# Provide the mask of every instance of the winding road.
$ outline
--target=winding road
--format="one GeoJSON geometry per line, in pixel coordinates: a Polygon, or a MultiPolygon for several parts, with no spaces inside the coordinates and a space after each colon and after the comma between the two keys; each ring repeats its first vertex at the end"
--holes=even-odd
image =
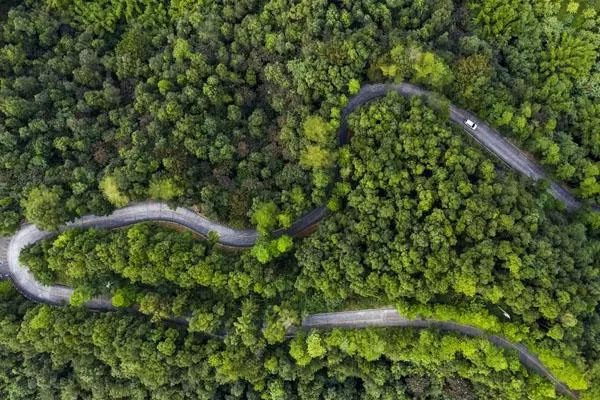
{"type": "MultiPolygon", "coordinates": [[[[554,384],[557,391],[575,399],[578,395],[560,381],[523,345],[512,343],[500,336],[490,335],[475,327],[451,322],[422,319],[407,319],[391,308],[309,315],[302,323],[301,329],[383,327],[435,328],[452,331],[471,336],[484,337],[500,347],[517,352],[523,364],[547,378],[554,384]]],[[[173,223],[205,236],[212,231],[219,234],[219,243],[231,247],[244,248],[251,247],[259,236],[255,229],[236,230],[209,220],[186,208],[171,209],[167,204],[149,201],[130,205],[115,211],[110,216],[86,216],[65,225],[59,231],[77,228],[117,228],[145,221],[166,222],[173,223]]],[[[549,194],[565,204],[566,209],[571,211],[581,208],[582,204],[576,199],[558,182],[551,180],[542,167],[533,161],[517,147],[504,138],[494,129],[467,111],[450,105],[450,120],[460,127],[482,146],[513,169],[535,180],[546,180],[550,181],[549,194]],[[477,130],[471,130],[463,124],[467,118],[479,124],[477,130]]],[[[31,300],[56,305],[68,304],[74,290],[61,285],[45,286],[38,282],[28,269],[19,264],[19,256],[22,249],[55,233],[43,231],[30,224],[25,224],[12,238],[0,238],[0,277],[10,278],[21,293],[31,300]]],[[[349,102],[342,112],[341,124],[338,134],[338,142],[340,146],[348,143],[350,137],[346,119],[352,111],[369,101],[385,96],[389,91],[395,91],[404,96],[420,96],[428,98],[436,95],[410,83],[394,84],[366,84],[349,102]]],[[[294,236],[312,226],[327,215],[327,207],[321,206],[307,213],[295,221],[289,229],[276,231],[276,235],[286,234],[294,236]]],[[[85,304],[88,308],[98,310],[115,310],[109,297],[96,297],[85,304]]],[[[594,212],[599,212],[600,208],[592,206],[594,212]]],[[[294,327],[289,333],[296,332],[294,327]]]]}

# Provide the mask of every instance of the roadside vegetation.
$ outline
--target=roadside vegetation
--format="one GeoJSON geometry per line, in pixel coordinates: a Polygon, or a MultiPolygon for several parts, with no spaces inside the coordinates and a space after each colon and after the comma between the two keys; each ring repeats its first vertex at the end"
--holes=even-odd
{"type": "Polygon", "coordinates": [[[0,229],[7,234],[14,230],[23,216],[46,228],[88,213],[102,214],[131,201],[153,198],[195,207],[206,216],[239,226],[248,225],[255,208],[262,202],[272,202],[292,217],[325,201],[323,186],[331,179],[340,109],[364,81],[409,80],[429,87],[491,122],[535,154],[550,171],[573,187],[580,198],[599,202],[600,182],[598,122],[597,15],[594,5],[582,3],[573,14],[557,1],[489,0],[482,2],[423,1],[336,3],[306,0],[295,4],[276,1],[209,2],[148,0],[132,3],[125,1],[28,1],[11,11],[0,35],[0,72],[2,76],[0,114],[0,229]]]}
{"type": "Polygon", "coordinates": [[[151,198],[194,209],[212,219],[237,227],[256,226],[264,238],[251,250],[235,253],[185,232],[148,222],[117,230],[69,230],[27,248],[20,257],[40,281],[75,287],[71,308],[58,309],[25,301],[5,281],[0,286],[0,397],[10,399],[437,399],[557,399],[552,383],[524,368],[516,355],[487,341],[434,330],[394,329],[302,332],[286,339],[286,332],[310,313],[393,305],[404,315],[465,323],[528,346],[560,380],[589,400],[600,398],[600,219],[587,208],[569,214],[544,189],[503,167],[446,120],[447,100],[475,112],[532,154],[582,201],[600,204],[599,18],[596,3],[530,0],[343,2],[320,0],[98,1],[28,0],[13,8],[0,28],[0,234],[12,234],[25,219],[49,231],[78,216],[107,213],[128,203],[151,198]],[[350,144],[336,147],[341,110],[365,82],[412,81],[441,94],[438,106],[393,94],[360,107],[349,116],[350,144]],[[273,230],[288,227],[299,215],[324,203],[331,212],[307,238],[271,237],[273,230]],[[108,295],[121,312],[89,313],[81,306],[95,295],[108,295]],[[173,316],[189,318],[188,326],[167,322],[173,316]],[[146,316],[130,314],[132,306],[146,316]]]}
{"type": "MultiPolygon", "coordinates": [[[[592,388],[596,346],[588,335],[595,330],[596,308],[600,299],[597,270],[600,248],[597,233],[588,223],[584,213],[573,216],[564,213],[542,188],[533,186],[510,171],[496,168],[487,155],[418,99],[407,99],[392,93],[387,98],[365,105],[350,116],[351,144],[340,151],[340,178],[332,198],[338,210],[321,222],[313,235],[295,242],[295,249],[266,261],[257,259],[255,251],[233,253],[187,235],[152,224],[140,224],[122,230],[72,230],[28,248],[20,257],[44,283],[60,282],[77,289],[71,305],[80,306],[94,295],[110,294],[116,307],[138,306],[155,321],[181,315],[190,318],[188,331],[214,335],[244,334],[243,344],[252,348],[286,343],[285,334],[290,327],[297,326],[308,313],[377,306],[395,305],[402,315],[452,321],[471,325],[526,345],[546,363],[557,377],[578,391],[592,388]]],[[[494,359],[487,365],[500,371],[510,368],[503,351],[483,340],[474,342],[481,351],[491,351],[504,362],[494,359]]],[[[290,354],[300,363],[308,363],[313,357],[298,351],[298,338],[289,344],[290,354]]],[[[307,345],[322,334],[308,334],[307,345]]],[[[355,335],[345,331],[335,335],[355,335]]]]}

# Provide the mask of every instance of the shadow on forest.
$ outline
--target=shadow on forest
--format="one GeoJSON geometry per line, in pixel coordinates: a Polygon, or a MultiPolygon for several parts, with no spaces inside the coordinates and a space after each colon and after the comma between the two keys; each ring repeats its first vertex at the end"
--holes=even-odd
{"type": "Polygon", "coordinates": [[[7,19],[7,15],[10,9],[14,7],[22,2],[22,0],[4,0],[0,1],[0,21],[4,21],[7,19]]]}

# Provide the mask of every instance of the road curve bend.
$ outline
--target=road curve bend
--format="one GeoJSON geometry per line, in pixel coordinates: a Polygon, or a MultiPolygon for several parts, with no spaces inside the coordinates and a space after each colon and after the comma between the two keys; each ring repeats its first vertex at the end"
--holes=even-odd
{"type": "Polygon", "coordinates": [[[531,353],[524,344],[514,344],[502,336],[491,335],[480,329],[472,326],[448,321],[442,321],[430,319],[409,319],[399,314],[396,309],[390,307],[386,308],[368,309],[361,310],[314,314],[308,316],[302,323],[302,329],[308,330],[315,329],[332,329],[336,328],[351,329],[374,327],[385,328],[394,327],[420,329],[435,329],[455,332],[468,336],[485,338],[497,346],[517,353],[522,364],[544,377],[554,384],[556,391],[573,399],[577,399],[579,395],[554,376],[535,354],[531,353]]]}
{"type": "MultiPolygon", "coordinates": [[[[134,204],[118,209],[108,216],[86,216],[60,227],[59,232],[76,228],[90,228],[111,229],[148,221],[173,223],[205,236],[210,232],[216,232],[219,236],[219,243],[226,246],[240,248],[249,248],[259,239],[256,229],[237,230],[209,220],[189,209],[180,207],[173,209],[164,203],[149,201],[134,204]]],[[[320,329],[336,327],[356,328],[377,326],[381,327],[390,326],[421,328],[434,328],[450,330],[468,335],[485,337],[499,346],[517,351],[523,363],[552,381],[559,392],[577,398],[576,394],[555,378],[534,355],[521,345],[514,344],[501,337],[490,335],[474,327],[449,322],[429,320],[410,320],[400,316],[394,309],[379,309],[343,313],[317,314],[310,316],[303,322],[302,327],[308,329],[320,329]]],[[[451,121],[461,128],[479,144],[513,169],[535,180],[548,180],[550,184],[548,191],[555,198],[563,202],[568,210],[576,210],[583,206],[561,183],[552,180],[540,165],[531,160],[524,152],[500,135],[496,130],[467,111],[451,105],[449,109],[451,121]],[[478,126],[476,130],[469,129],[463,124],[466,119],[474,120],[478,126]]],[[[39,229],[31,224],[26,224],[11,238],[0,238],[0,278],[9,277],[20,292],[31,300],[56,305],[68,304],[74,290],[61,285],[45,286],[38,282],[28,269],[19,264],[19,256],[22,249],[53,234],[39,229]]],[[[338,146],[349,144],[350,136],[347,119],[351,112],[365,103],[384,96],[393,91],[407,97],[416,96],[435,99],[436,94],[409,83],[393,84],[367,84],[351,99],[342,111],[340,128],[338,134],[338,146]]],[[[275,231],[275,235],[287,234],[294,236],[312,226],[327,215],[327,207],[321,206],[308,212],[296,220],[289,229],[275,231]]],[[[98,297],[89,301],[85,306],[97,310],[115,310],[109,297],[98,297]]],[[[600,212],[600,207],[592,206],[594,212],[600,212]]]]}

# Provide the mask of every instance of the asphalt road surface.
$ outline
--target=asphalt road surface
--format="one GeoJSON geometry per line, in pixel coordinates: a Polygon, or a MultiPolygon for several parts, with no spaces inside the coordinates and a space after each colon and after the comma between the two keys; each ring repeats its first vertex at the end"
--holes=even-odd
{"type": "MultiPolygon", "coordinates": [[[[304,329],[387,327],[433,328],[453,331],[472,336],[484,337],[501,347],[516,351],[524,365],[528,366],[553,382],[559,392],[575,398],[576,394],[555,378],[539,360],[522,345],[512,343],[501,337],[489,335],[475,327],[444,321],[406,319],[391,308],[311,315],[301,324],[304,329]]],[[[211,230],[219,235],[219,243],[231,247],[244,248],[251,247],[259,236],[255,229],[236,230],[209,220],[186,208],[171,209],[167,204],[156,202],[144,202],[130,205],[117,210],[108,216],[86,216],[64,226],[60,230],[92,227],[106,229],[117,228],[145,221],[166,222],[174,223],[206,237],[211,230]]],[[[561,183],[553,181],[543,168],[491,127],[466,110],[450,105],[450,120],[460,127],[483,147],[511,168],[535,180],[546,180],[550,181],[549,192],[554,198],[563,202],[568,211],[575,210],[583,206],[561,183]],[[476,131],[468,128],[464,123],[467,118],[478,124],[476,131]]],[[[61,285],[45,286],[38,282],[26,267],[20,266],[19,255],[23,248],[53,234],[40,230],[32,225],[25,225],[11,238],[0,238],[0,277],[9,277],[20,292],[31,300],[57,305],[67,304],[74,290],[61,285]]],[[[412,84],[402,83],[398,84],[370,84],[363,86],[342,111],[341,125],[338,134],[338,144],[343,145],[349,142],[347,118],[352,111],[370,101],[384,96],[392,90],[406,96],[419,96],[430,98],[436,95],[412,84]]],[[[286,234],[294,236],[312,226],[327,215],[327,207],[321,206],[307,213],[295,221],[289,229],[276,231],[276,235],[286,234]]],[[[109,297],[97,297],[88,302],[87,307],[98,310],[114,310],[109,297]]],[[[591,206],[594,211],[600,211],[597,206],[591,206]]]]}

